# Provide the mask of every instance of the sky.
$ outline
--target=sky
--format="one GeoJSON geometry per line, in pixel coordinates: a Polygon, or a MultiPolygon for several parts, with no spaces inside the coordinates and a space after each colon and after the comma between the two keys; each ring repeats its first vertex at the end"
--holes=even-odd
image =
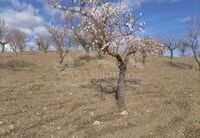
{"type": "MultiPolygon", "coordinates": [[[[135,14],[143,13],[142,21],[145,22],[145,28],[144,33],[156,37],[166,37],[172,35],[182,35],[185,31],[185,22],[194,16],[200,16],[200,0],[122,0],[122,7],[131,11],[135,12],[135,14]]],[[[58,14],[62,14],[56,10],[49,7],[45,0],[0,0],[0,18],[5,20],[8,26],[17,28],[21,30],[30,35],[30,43],[34,43],[31,40],[37,33],[47,33],[45,25],[50,24],[56,25],[61,23],[58,18],[58,14]]]]}

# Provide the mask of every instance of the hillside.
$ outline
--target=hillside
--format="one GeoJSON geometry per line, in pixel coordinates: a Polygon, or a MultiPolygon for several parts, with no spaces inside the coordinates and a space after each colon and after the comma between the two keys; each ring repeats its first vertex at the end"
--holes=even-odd
{"type": "MultiPolygon", "coordinates": [[[[62,138],[66,137],[73,138],[200,138],[200,72],[194,69],[196,65],[193,59],[181,58],[174,58],[174,65],[169,65],[168,58],[162,57],[150,57],[145,67],[140,63],[135,63],[132,58],[128,67],[126,82],[126,100],[128,115],[122,116],[118,112],[113,94],[114,88],[118,74],[115,60],[107,56],[102,59],[98,59],[92,54],[93,58],[88,61],[81,59],[79,66],[72,68],[67,68],[59,73],[56,61],[57,54],[53,53],[34,53],[30,54],[24,54],[17,57],[8,54],[0,55],[0,137],[6,137],[13,138],[17,137],[28,138],[62,138]],[[94,121],[100,121],[100,125],[94,125],[94,121]]],[[[80,56],[83,53],[69,53],[74,57],[80,56]]]]}

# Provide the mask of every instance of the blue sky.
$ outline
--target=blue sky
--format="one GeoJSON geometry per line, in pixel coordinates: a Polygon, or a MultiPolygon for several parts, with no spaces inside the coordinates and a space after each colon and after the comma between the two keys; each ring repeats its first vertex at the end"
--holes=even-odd
{"type": "MultiPolygon", "coordinates": [[[[170,35],[168,34],[180,35],[184,33],[185,29],[185,21],[194,16],[200,16],[200,0],[123,0],[122,4],[123,8],[129,9],[133,11],[138,15],[141,11],[144,15],[142,19],[146,23],[145,28],[145,33],[157,37],[165,37],[170,35]]],[[[18,28],[32,36],[39,32],[46,32],[45,25],[48,24],[59,24],[60,22],[57,15],[60,12],[49,8],[47,3],[45,3],[45,0],[0,0],[0,18],[4,18],[9,26],[18,28]]]]}
{"type": "Polygon", "coordinates": [[[154,0],[154,1],[142,3],[140,7],[136,10],[144,13],[144,19],[146,23],[146,29],[149,30],[156,35],[161,36],[165,36],[174,33],[174,35],[181,34],[182,34],[185,29],[185,21],[189,19],[193,16],[200,16],[200,0],[168,0],[158,1],[154,0]]]}

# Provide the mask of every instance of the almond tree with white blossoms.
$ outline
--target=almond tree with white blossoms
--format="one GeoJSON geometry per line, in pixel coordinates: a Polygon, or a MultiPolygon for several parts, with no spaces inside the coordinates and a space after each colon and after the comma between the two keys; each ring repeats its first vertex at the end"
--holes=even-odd
{"type": "Polygon", "coordinates": [[[137,43],[140,43],[141,46],[140,47],[141,49],[139,50],[142,56],[142,60],[143,64],[146,64],[146,58],[150,55],[161,55],[164,51],[164,44],[163,44],[157,40],[154,39],[149,36],[144,36],[140,39],[139,39],[137,43]]]}
{"type": "Polygon", "coordinates": [[[83,20],[82,21],[86,23],[85,29],[89,34],[93,34],[94,38],[93,45],[98,47],[101,51],[101,52],[111,56],[115,58],[118,62],[119,74],[115,96],[119,110],[122,111],[126,110],[125,99],[125,74],[126,74],[129,57],[140,50],[140,45],[134,45],[134,41],[131,41],[134,37],[136,31],[142,30],[143,24],[139,20],[142,15],[141,13],[139,16],[134,16],[133,13],[126,11],[120,11],[120,3],[113,3],[109,2],[106,3],[100,0],[81,0],[79,1],[72,1],[74,6],[70,7],[66,7],[58,2],[51,3],[52,6],[59,9],[63,11],[67,14],[73,14],[75,18],[81,16],[83,20]],[[121,46],[122,51],[115,51],[111,50],[114,41],[120,37],[124,44],[125,45],[121,46]],[[131,43],[131,45],[127,45],[131,43]]]}
{"type": "Polygon", "coordinates": [[[17,52],[19,51],[21,53],[24,51],[27,45],[26,44],[27,38],[27,34],[18,29],[14,28],[15,29],[12,29],[8,36],[8,38],[9,44],[12,50],[15,54],[17,57],[17,52]]]}
{"type": "Polygon", "coordinates": [[[68,32],[67,28],[63,27],[55,26],[47,26],[47,28],[53,43],[55,44],[55,47],[59,57],[58,63],[61,64],[63,63],[64,58],[68,51],[67,48],[66,40],[68,32]]]}
{"type": "Polygon", "coordinates": [[[42,51],[46,54],[48,49],[50,46],[50,42],[49,37],[39,33],[37,34],[36,43],[38,47],[38,50],[41,51],[42,51]]]}
{"type": "Polygon", "coordinates": [[[89,31],[84,28],[87,27],[83,24],[84,25],[78,26],[74,29],[74,40],[79,43],[80,43],[82,47],[85,51],[86,53],[86,57],[90,56],[89,55],[89,51],[92,46],[93,46],[94,36],[90,33],[86,31],[89,31]]]}

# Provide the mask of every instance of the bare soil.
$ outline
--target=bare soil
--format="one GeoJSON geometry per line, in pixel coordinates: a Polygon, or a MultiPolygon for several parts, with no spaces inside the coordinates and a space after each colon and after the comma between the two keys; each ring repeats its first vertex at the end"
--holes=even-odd
{"type": "MultiPolygon", "coordinates": [[[[200,72],[194,69],[196,65],[193,59],[185,58],[175,58],[173,65],[169,64],[169,59],[164,57],[149,57],[147,63],[144,67],[140,62],[135,63],[132,57],[131,58],[126,77],[126,102],[128,115],[121,116],[117,109],[113,93],[114,93],[118,74],[117,64],[113,58],[105,56],[103,59],[97,59],[93,53],[90,60],[80,59],[82,64],[73,68],[67,68],[60,72],[57,63],[57,56],[54,52],[45,54],[41,53],[30,53],[17,56],[6,54],[0,55],[0,137],[4,138],[200,138],[200,72]],[[92,125],[96,121],[100,121],[99,125],[92,125]]],[[[71,53],[67,56],[77,57],[84,53],[71,53]]]]}

